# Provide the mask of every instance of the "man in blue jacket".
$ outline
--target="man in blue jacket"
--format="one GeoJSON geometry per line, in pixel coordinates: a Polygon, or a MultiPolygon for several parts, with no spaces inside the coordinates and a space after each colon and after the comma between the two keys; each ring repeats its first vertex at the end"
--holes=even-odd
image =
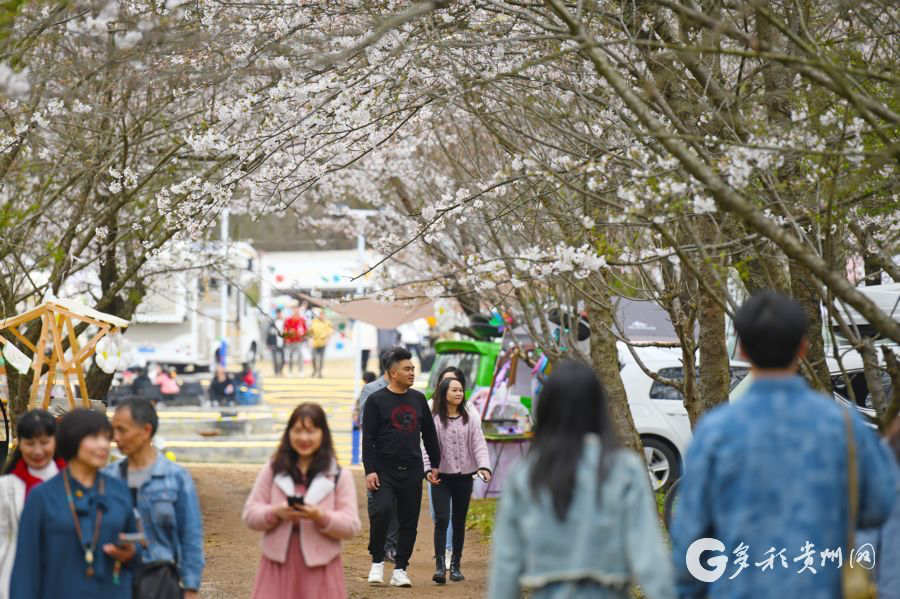
{"type": "Polygon", "coordinates": [[[753,382],[740,401],[711,410],[698,425],[685,459],[685,472],[671,535],[678,591],[681,597],[753,598],[782,597],[810,599],[842,597],[840,565],[848,561],[855,567],[869,567],[864,553],[847,547],[849,501],[846,417],[850,416],[857,457],[858,516],[854,527],[877,526],[887,518],[894,500],[895,478],[893,458],[856,412],[813,390],[798,374],[798,366],[807,349],[807,318],[802,306],[785,296],[768,290],[749,299],[735,315],[734,321],[743,357],[751,362],[753,382]]]}
{"type": "MultiPolygon", "coordinates": [[[[147,568],[172,568],[180,583],[185,599],[197,599],[204,565],[202,519],[198,500],[192,478],[186,470],[160,454],[151,442],[158,428],[158,416],[151,402],[142,398],[133,398],[120,402],[112,419],[115,442],[126,458],[106,467],[104,472],[127,483],[146,540],[141,551],[145,572],[147,568]]],[[[136,572],[136,584],[139,585],[142,572],[136,572]]]]}

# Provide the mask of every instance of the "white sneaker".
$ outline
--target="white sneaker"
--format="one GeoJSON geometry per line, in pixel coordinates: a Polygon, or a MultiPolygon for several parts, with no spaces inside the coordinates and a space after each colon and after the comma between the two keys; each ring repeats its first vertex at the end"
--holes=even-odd
{"type": "Polygon", "coordinates": [[[445,554],[445,561],[446,569],[448,569],[449,571],[452,555],[452,553],[450,549],[446,549],[445,554]]]}
{"type": "Polygon", "coordinates": [[[390,581],[390,585],[400,587],[411,587],[412,585],[410,579],[405,570],[401,569],[394,569],[393,572],[392,577],[390,581]]]}
{"type": "Polygon", "coordinates": [[[380,563],[372,563],[372,564],[368,578],[368,583],[373,584],[384,584],[384,563],[382,562],[380,563]]]}

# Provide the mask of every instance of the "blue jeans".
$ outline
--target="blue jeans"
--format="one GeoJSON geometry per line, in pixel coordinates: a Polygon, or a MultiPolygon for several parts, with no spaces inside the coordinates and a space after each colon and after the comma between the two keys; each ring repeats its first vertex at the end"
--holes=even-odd
{"type": "MultiPolygon", "coordinates": [[[[451,509],[451,521],[448,525],[447,530],[447,535],[446,548],[448,551],[452,551],[452,506],[451,509]]],[[[435,513],[433,504],[432,491],[432,485],[428,484],[429,505],[431,518],[434,523],[435,521],[435,513]]]]}

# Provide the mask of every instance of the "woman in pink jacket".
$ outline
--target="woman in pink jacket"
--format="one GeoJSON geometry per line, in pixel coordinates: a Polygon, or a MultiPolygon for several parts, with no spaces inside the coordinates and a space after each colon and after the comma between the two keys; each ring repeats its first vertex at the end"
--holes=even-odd
{"type": "MultiPolygon", "coordinates": [[[[486,481],[490,481],[491,475],[487,446],[477,414],[466,409],[464,388],[461,382],[452,378],[446,378],[439,383],[433,401],[432,412],[439,439],[441,460],[438,479],[432,486],[432,502],[435,515],[434,537],[436,570],[432,580],[440,585],[446,583],[446,565],[444,554],[448,524],[451,519],[451,503],[452,507],[452,551],[450,567],[450,580],[456,582],[464,580],[460,567],[465,531],[465,523],[473,488],[473,478],[476,474],[486,481]]],[[[423,452],[426,472],[431,469],[427,455],[423,452]]]]}
{"type": "Polygon", "coordinates": [[[341,557],[341,541],[355,536],[361,528],[352,473],[337,466],[332,440],[325,413],[317,403],[303,403],[296,408],[290,418],[278,449],[270,463],[263,467],[244,506],[243,519],[248,528],[265,532],[262,542],[262,555],[252,595],[253,599],[342,599],[347,596],[341,557]]]}

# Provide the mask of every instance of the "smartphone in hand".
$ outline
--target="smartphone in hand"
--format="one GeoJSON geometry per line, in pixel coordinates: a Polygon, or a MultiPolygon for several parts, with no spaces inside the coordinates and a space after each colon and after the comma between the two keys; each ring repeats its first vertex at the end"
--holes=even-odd
{"type": "Polygon", "coordinates": [[[139,544],[143,543],[145,540],[145,534],[142,532],[134,532],[130,533],[122,533],[119,538],[118,544],[128,543],[139,544]]]}
{"type": "Polygon", "coordinates": [[[286,499],[288,499],[288,505],[293,508],[297,508],[304,505],[305,501],[303,496],[290,496],[286,499]]]}

